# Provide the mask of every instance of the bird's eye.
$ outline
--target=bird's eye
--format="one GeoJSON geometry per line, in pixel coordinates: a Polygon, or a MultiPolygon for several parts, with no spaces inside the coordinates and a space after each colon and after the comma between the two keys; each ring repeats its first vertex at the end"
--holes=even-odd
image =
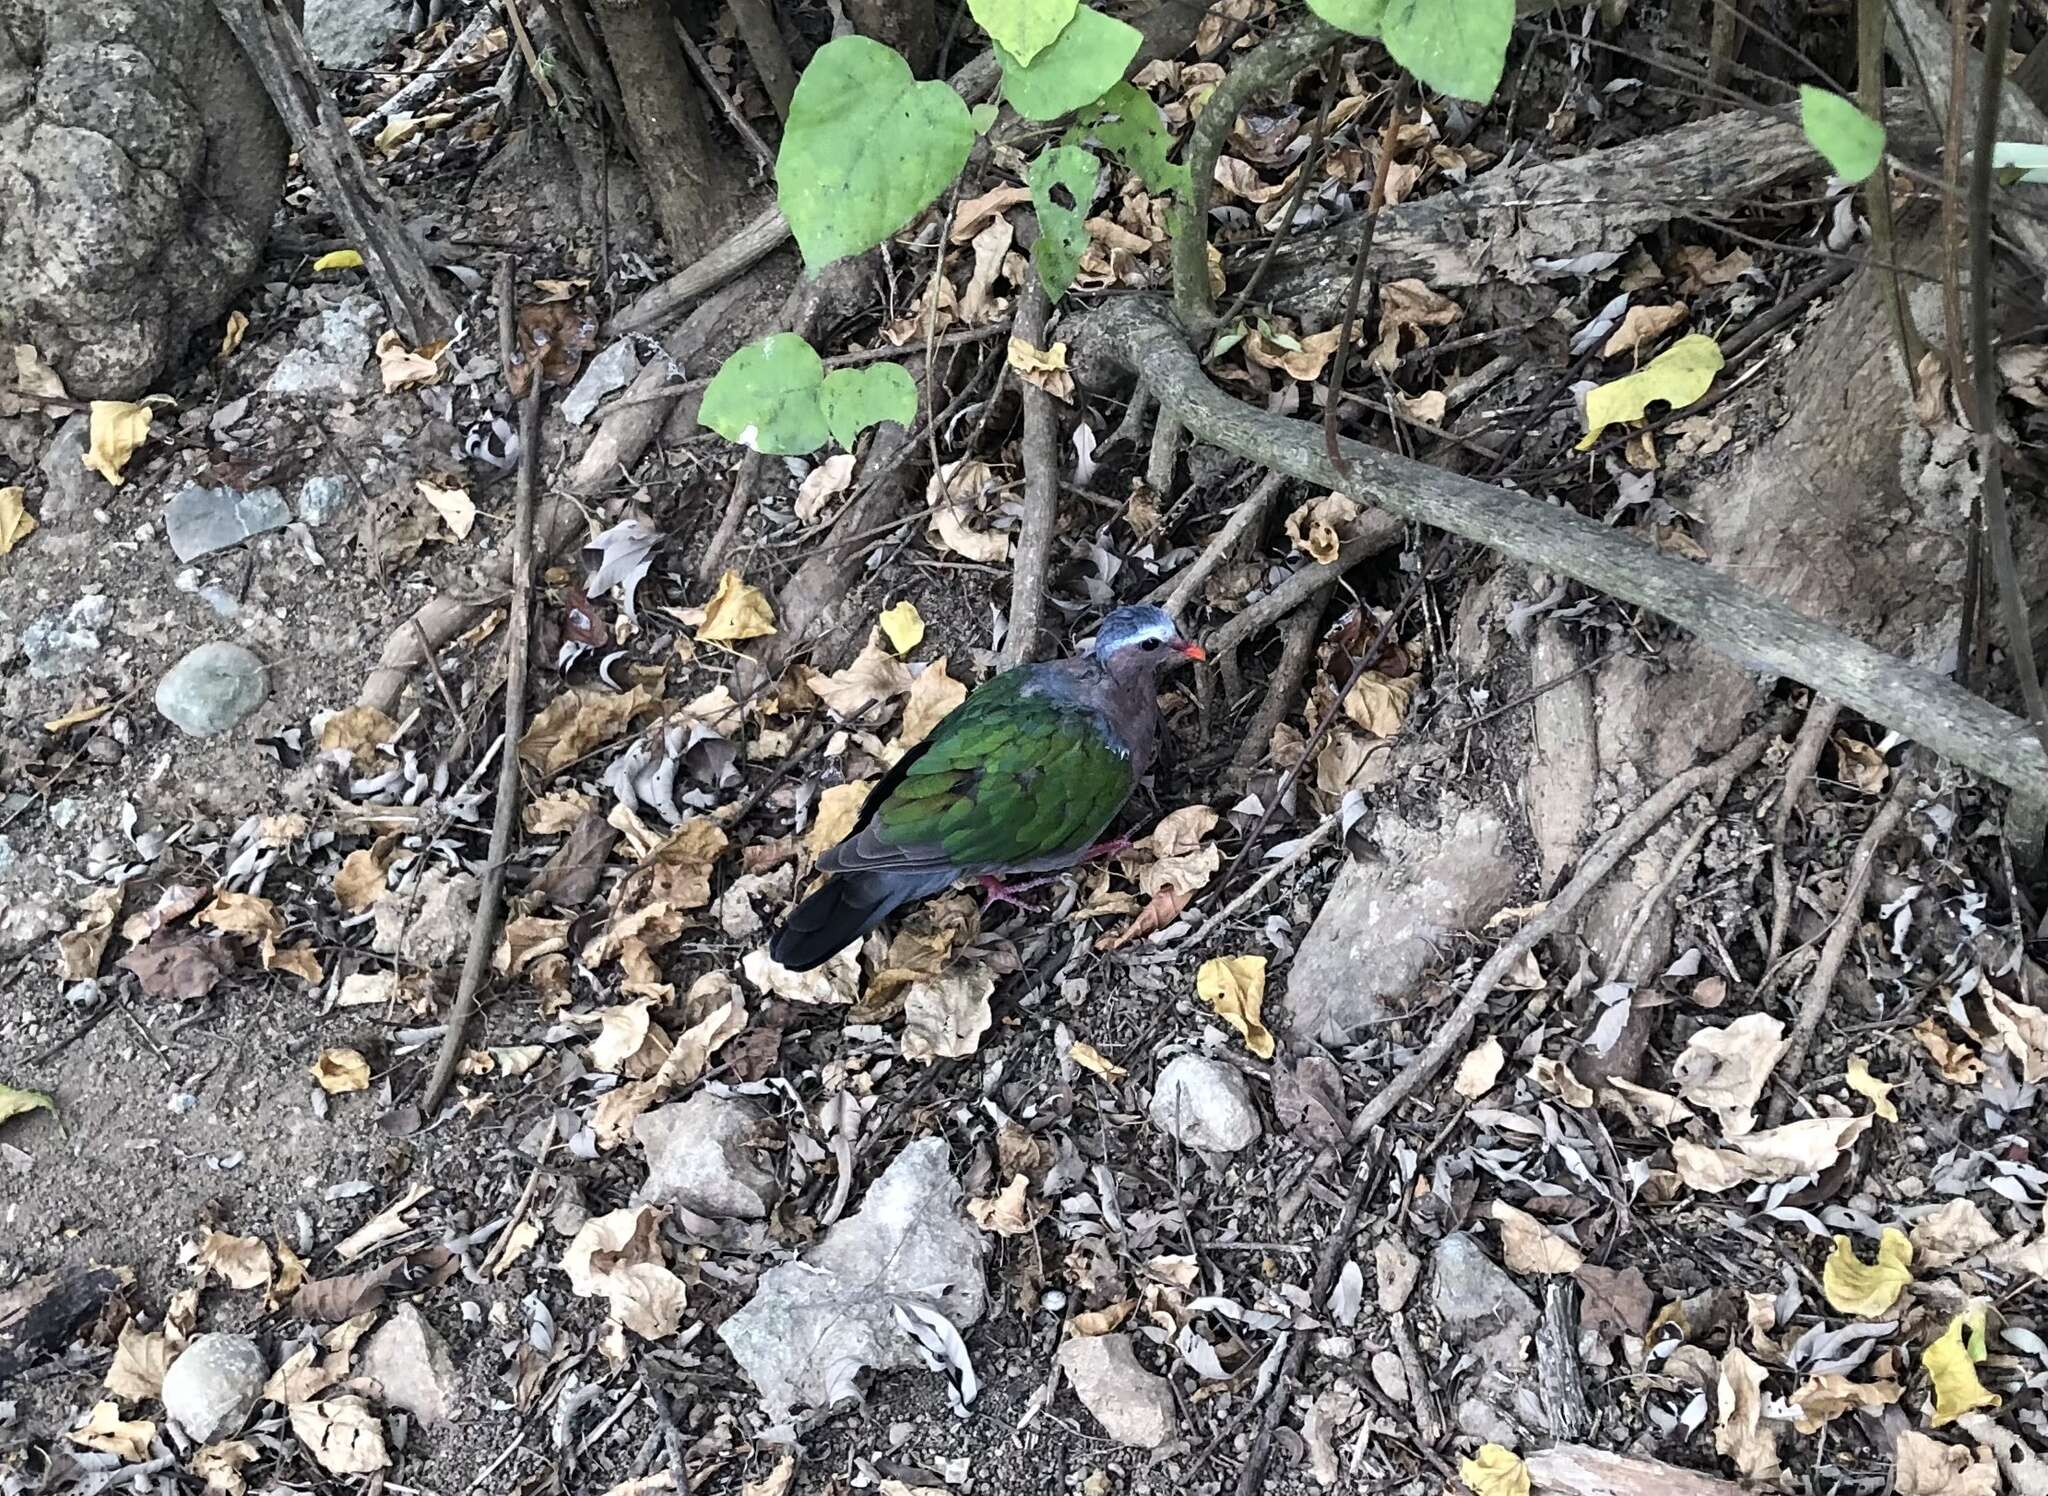
{"type": "Polygon", "coordinates": [[[1160,646],[1160,641],[1156,639],[1146,639],[1143,643],[1142,647],[1148,651],[1152,651],[1157,650],[1160,646]]]}

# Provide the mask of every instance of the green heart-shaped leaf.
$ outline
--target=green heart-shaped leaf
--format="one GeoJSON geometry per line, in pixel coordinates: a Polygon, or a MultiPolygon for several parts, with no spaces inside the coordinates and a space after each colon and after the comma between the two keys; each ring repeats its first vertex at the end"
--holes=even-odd
{"type": "Polygon", "coordinates": [[[1080,0],[969,0],[969,8],[976,22],[1021,63],[1028,65],[1055,40],[1075,16],[1080,0]]]}
{"type": "Polygon", "coordinates": [[[1155,101],[1128,81],[1119,81],[1102,96],[1099,110],[1085,120],[1080,134],[1091,137],[1137,174],[1152,193],[1186,195],[1189,183],[1189,167],[1167,160],[1174,143],[1155,101]]]}
{"type": "Polygon", "coordinates": [[[1802,128],[1811,146],[1827,160],[1832,171],[1847,182],[1863,182],[1875,172],[1883,156],[1886,134],[1884,126],[1839,95],[1811,85],[1800,86],[1802,128]]]}
{"type": "Polygon", "coordinates": [[[1043,150],[1028,169],[1027,180],[1041,233],[1033,248],[1034,262],[1047,295],[1057,301],[1073,283],[1089,241],[1086,219],[1096,188],[1100,161],[1090,152],[1077,146],[1063,145],[1043,150]],[[1064,205],[1054,197],[1055,188],[1063,188],[1068,200],[1064,205]]]}
{"type": "Polygon", "coordinates": [[[1445,94],[1475,102],[1489,101],[1500,83],[1515,17],[1515,0],[1386,0],[1378,31],[1390,54],[1422,83],[1445,94]]]}
{"type": "Polygon", "coordinates": [[[1127,24],[1083,5],[1055,41],[1027,65],[997,42],[994,48],[1002,69],[1004,95],[1021,116],[1034,121],[1053,120],[1096,101],[1121,79],[1142,40],[1142,34],[1127,24]]]}
{"type": "Polygon", "coordinates": [[[813,56],[794,92],[777,161],[778,201],[811,270],[874,246],[910,222],[955,180],[965,162],[976,133],[964,102],[942,82],[918,82],[898,53],[867,38],[851,36],[830,41],[813,56]]]}
{"type": "Polygon", "coordinates": [[[834,370],[825,375],[820,396],[824,417],[833,441],[850,450],[862,431],[885,420],[908,426],[917,416],[916,384],[908,372],[895,363],[880,363],[866,367],[834,370]]]}
{"type": "Polygon", "coordinates": [[[700,408],[700,422],[730,440],[765,454],[798,454],[812,452],[825,445],[831,434],[821,401],[824,373],[820,358],[803,338],[793,333],[776,333],[741,348],[729,357],[705,389],[700,408]]]}

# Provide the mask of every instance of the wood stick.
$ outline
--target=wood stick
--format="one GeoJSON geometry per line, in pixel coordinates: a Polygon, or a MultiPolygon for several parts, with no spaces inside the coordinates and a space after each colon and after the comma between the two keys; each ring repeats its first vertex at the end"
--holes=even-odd
{"type": "Polygon", "coordinates": [[[1285,474],[1273,472],[1265,476],[1246,499],[1240,503],[1193,563],[1155,588],[1147,599],[1160,605],[1177,618],[1207,580],[1231,553],[1245,533],[1260,526],[1271,503],[1287,482],[1285,474]]]}
{"type": "Polygon", "coordinates": [[[772,0],[730,0],[729,7],[744,47],[779,118],[786,121],[797,80],[797,74],[776,18],[772,0]]]}
{"type": "Polygon", "coordinates": [[[1814,772],[1840,710],[1836,703],[1817,696],[1810,704],[1785,768],[1781,798],[1773,818],[1773,917],[1766,957],[1759,979],[1760,986],[1776,966],[1789,925],[1792,891],[1784,850],[1791,819],[1814,772]]]}
{"type": "Polygon", "coordinates": [[[478,11],[461,33],[425,69],[349,128],[349,133],[355,140],[366,140],[375,136],[386,121],[433,97],[448,85],[446,75],[454,71],[457,61],[488,34],[494,19],[494,11],[487,6],[478,11]]]}
{"type": "Polygon", "coordinates": [[[1165,307],[1154,298],[1119,297],[1077,320],[1072,340],[1145,377],[1164,408],[1179,416],[1196,438],[1315,484],[1345,491],[1400,516],[1459,534],[1513,559],[1576,580],[1657,613],[1748,668],[1789,677],[2036,801],[2048,802],[2048,754],[2020,720],[1931,671],[1890,655],[1760,594],[1721,572],[1666,553],[1569,510],[1353,442],[1344,444],[1351,480],[1343,483],[1321,449],[1320,433],[1307,423],[1252,409],[1212,385],[1165,307]]]}
{"type": "Polygon", "coordinates": [[[1694,793],[1726,784],[1757,762],[1777,733],[1775,723],[1746,737],[1718,760],[1683,771],[1610,830],[1583,858],[1578,871],[1548,905],[1498,948],[1477,974],[1450,1014],[1436,1021],[1434,1036],[1419,1055],[1370,1100],[1350,1125],[1349,1136],[1354,1143],[1383,1124],[1395,1108],[1433,1077],[1464,1045],[1475,1020],[1500,981],[1542,941],[1564,929],[1574,913],[1602,884],[1618,862],[1694,793]]]}
{"type": "MultiPolygon", "coordinates": [[[[1045,613],[1045,587],[1058,527],[1059,467],[1058,425],[1050,393],[1027,380],[1019,380],[1024,417],[1021,456],[1024,473],[1023,518],[1013,572],[1008,623],[1001,663],[1004,669],[1035,659],[1045,613]]],[[[1016,307],[1014,336],[1036,347],[1045,347],[1049,304],[1035,270],[1016,307]]]]}
{"type": "Polygon", "coordinates": [[[1312,665],[1322,617],[1335,584],[1323,588],[1288,618],[1283,629],[1282,657],[1268,678],[1267,690],[1258,711],[1247,728],[1223,780],[1229,793],[1241,793],[1270,754],[1274,730],[1286,719],[1312,665]]]}
{"type": "Polygon", "coordinates": [[[536,493],[538,485],[541,404],[545,382],[536,376],[521,410],[521,450],[515,509],[511,607],[508,633],[503,739],[493,823],[483,881],[455,1003],[450,1013],[435,1068],[421,1103],[421,1118],[431,1120],[439,1111],[462,1057],[464,1040],[489,966],[500,921],[513,833],[517,822],[521,783],[518,744],[525,731],[525,706],[531,615],[536,493]]]}
{"type": "Polygon", "coordinates": [[[1359,516],[1359,532],[1341,546],[1337,558],[1329,563],[1316,563],[1296,571],[1255,602],[1245,608],[1214,634],[1210,642],[1211,651],[1219,654],[1235,648],[1249,636],[1293,613],[1300,605],[1341,578],[1352,567],[1369,558],[1399,546],[1407,533],[1402,519],[1380,510],[1369,510],[1359,516]]]}
{"type": "Polygon", "coordinates": [[[1806,1060],[1849,945],[1862,923],[1862,910],[1875,867],[1876,855],[1897,830],[1920,789],[1915,774],[1899,770],[1890,794],[1857,845],[1842,902],[1805,989],[1786,1046],[1775,1070],[1779,1084],[1768,1107],[1767,1125],[1775,1127],[1784,1122],[1792,1096],[1797,1093],[1806,1060]]]}

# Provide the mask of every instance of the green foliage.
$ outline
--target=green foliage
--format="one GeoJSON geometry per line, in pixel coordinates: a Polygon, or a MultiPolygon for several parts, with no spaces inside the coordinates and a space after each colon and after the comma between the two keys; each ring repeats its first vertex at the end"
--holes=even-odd
{"type": "Polygon", "coordinates": [[[975,20],[1020,63],[1028,65],[1057,38],[1075,16],[1080,0],[969,0],[969,8],[975,20]]]}
{"type": "Polygon", "coordinates": [[[1310,10],[1325,22],[1355,35],[1370,37],[1378,36],[1388,0],[1308,0],[1310,10]]]}
{"type": "Polygon", "coordinates": [[[1492,97],[1502,77],[1515,14],[1514,0],[1309,0],[1310,9],[1327,23],[1356,35],[1380,38],[1394,59],[1426,86],[1465,100],[1484,102],[1492,97]]]}
{"type": "Polygon", "coordinates": [[[917,389],[911,375],[898,364],[883,362],[864,367],[835,370],[826,374],[818,397],[833,440],[849,450],[862,431],[885,420],[908,426],[917,418],[917,389]]]}
{"type": "Polygon", "coordinates": [[[1515,0],[1387,0],[1379,34],[1392,57],[1426,86],[1461,99],[1482,103],[1490,99],[1501,81],[1515,16],[1515,0]]]}
{"type": "Polygon", "coordinates": [[[1134,27],[1083,5],[1053,43],[1027,65],[996,41],[995,50],[1002,70],[1004,95],[1021,116],[1034,121],[1052,121],[1096,101],[1118,82],[1135,55],[1143,36],[1134,27]]]}
{"type": "Polygon", "coordinates": [[[787,455],[809,453],[834,440],[849,448],[862,430],[885,419],[907,424],[917,415],[915,384],[905,370],[892,364],[826,372],[818,355],[802,337],[785,331],[744,346],[727,359],[705,390],[699,421],[730,440],[764,453],[787,455]]]}
{"type": "Polygon", "coordinates": [[[1826,159],[1836,175],[1850,182],[1863,182],[1875,172],[1882,158],[1886,136],[1884,125],[1863,113],[1844,97],[1811,85],[1800,86],[1801,125],[1810,144],[1826,159]]]}
{"type": "Polygon", "coordinates": [[[811,270],[879,244],[933,202],[959,176],[975,137],[974,126],[960,97],[942,82],[918,82],[897,52],[861,36],[831,40],[815,54],[796,87],[777,162],[778,200],[811,270]]]}
{"type": "Polygon", "coordinates": [[[1085,222],[1095,191],[1100,163],[1093,153],[1074,145],[1061,145],[1043,150],[1028,169],[1027,180],[1041,233],[1033,248],[1033,260],[1048,296],[1057,301],[1072,284],[1089,241],[1085,222]],[[1054,188],[1063,188],[1069,201],[1063,206],[1054,196],[1054,188]]]}
{"type": "Polygon", "coordinates": [[[1175,143],[1154,100],[1128,81],[1120,81],[1103,95],[1098,108],[1085,117],[1078,129],[1069,133],[1069,144],[1090,136],[1139,176],[1152,193],[1185,195],[1189,185],[1189,167],[1167,160],[1175,143]]]}

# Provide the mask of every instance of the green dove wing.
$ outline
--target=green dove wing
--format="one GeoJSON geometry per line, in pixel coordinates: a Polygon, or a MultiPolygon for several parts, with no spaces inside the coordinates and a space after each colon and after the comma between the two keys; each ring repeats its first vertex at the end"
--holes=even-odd
{"type": "Polygon", "coordinates": [[[1118,749],[1098,711],[1084,703],[1027,691],[1031,673],[1025,669],[992,679],[938,725],[929,738],[897,764],[870,794],[852,834],[820,860],[828,872],[954,868],[1019,869],[1035,864],[1054,866],[1089,847],[1110,824],[1134,787],[1130,760],[1118,749]]]}

